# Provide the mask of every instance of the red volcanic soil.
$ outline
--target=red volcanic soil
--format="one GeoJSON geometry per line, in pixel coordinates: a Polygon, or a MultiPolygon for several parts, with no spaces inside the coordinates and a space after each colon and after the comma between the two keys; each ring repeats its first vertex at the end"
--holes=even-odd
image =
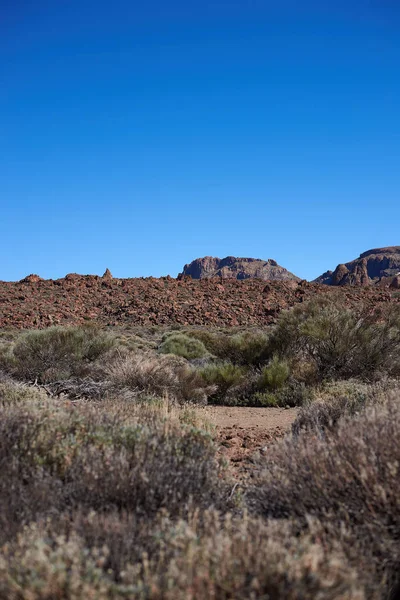
{"type": "Polygon", "coordinates": [[[399,302],[398,293],[384,289],[349,287],[339,289],[303,281],[265,281],[249,279],[243,281],[214,279],[194,280],[190,278],[179,280],[168,277],[159,278],[117,279],[109,275],[103,277],[71,274],[59,280],[43,280],[36,276],[30,276],[19,282],[0,282],[0,327],[41,328],[54,324],[78,324],[87,321],[93,321],[103,325],[170,325],[174,324],[204,326],[261,326],[273,323],[280,311],[317,296],[334,294],[344,296],[349,306],[363,306],[363,310],[369,311],[381,303],[399,302]]]}

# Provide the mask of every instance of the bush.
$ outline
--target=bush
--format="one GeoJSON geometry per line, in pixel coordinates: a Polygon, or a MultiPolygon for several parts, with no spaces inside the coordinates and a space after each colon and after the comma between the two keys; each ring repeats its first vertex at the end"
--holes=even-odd
{"type": "Polygon", "coordinates": [[[4,378],[6,379],[0,380],[0,407],[9,407],[21,404],[23,405],[35,401],[38,405],[47,400],[47,394],[42,390],[38,389],[34,389],[24,384],[13,381],[15,380],[4,378]]]}
{"type": "Polygon", "coordinates": [[[307,403],[309,403],[312,397],[313,391],[302,383],[291,381],[282,387],[272,392],[272,391],[255,392],[250,398],[247,403],[247,405],[255,406],[274,407],[300,407],[307,403]]]}
{"type": "Polygon", "coordinates": [[[208,389],[204,380],[195,369],[189,366],[183,359],[171,355],[141,354],[118,350],[105,357],[98,369],[97,377],[109,379],[116,389],[128,388],[139,395],[143,393],[158,396],[166,394],[180,402],[206,403],[208,394],[214,389],[208,389]]]}
{"type": "Polygon", "coordinates": [[[114,341],[109,335],[94,326],[87,325],[78,327],[52,327],[44,330],[32,331],[22,334],[17,340],[12,350],[10,369],[13,374],[22,379],[29,380],[37,380],[40,384],[68,378],[72,375],[84,373],[88,364],[94,361],[112,347],[114,341]]]}
{"type": "Polygon", "coordinates": [[[287,361],[281,360],[275,355],[272,360],[267,366],[263,368],[257,383],[259,390],[271,390],[273,391],[282,388],[289,378],[290,374],[290,369],[287,361]]]}
{"type": "Polygon", "coordinates": [[[364,317],[343,307],[340,303],[322,299],[298,306],[287,312],[282,314],[271,338],[271,346],[281,357],[304,358],[313,362],[320,378],[344,378],[359,377],[370,379],[383,373],[394,374],[398,373],[400,364],[400,309],[395,307],[373,316],[364,317]]]}
{"type": "Polygon", "coordinates": [[[324,400],[317,400],[304,407],[302,407],[292,426],[292,431],[294,435],[298,435],[302,432],[317,432],[321,434],[326,430],[331,430],[335,428],[341,418],[357,415],[361,410],[365,408],[366,399],[351,399],[347,397],[340,396],[331,399],[330,401],[324,400]]]}
{"type": "Polygon", "coordinates": [[[298,435],[302,432],[310,432],[324,435],[325,430],[334,430],[343,418],[350,418],[359,414],[369,406],[381,404],[394,395],[398,394],[400,390],[398,381],[394,380],[383,381],[375,384],[367,384],[357,381],[350,380],[325,384],[318,392],[318,398],[308,402],[301,408],[292,426],[293,435],[298,435]]]}
{"type": "Polygon", "coordinates": [[[292,426],[292,433],[297,436],[302,432],[310,432],[324,435],[325,429],[333,430],[343,417],[351,417],[359,414],[366,407],[368,403],[379,401],[379,393],[386,389],[386,385],[383,386],[368,384],[355,380],[325,382],[321,388],[315,390],[315,397],[310,401],[305,403],[300,410],[292,426]]]}
{"type": "Polygon", "coordinates": [[[198,371],[207,386],[216,386],[216,391],[210,397],[215,401],[221,401],[228,392],[243,382],[246,372],[244,368],[227,362],[222,363],[211,364],[198,371]]]}
{"type": "Polygon", "coordinates": [[[400,446],[398,442],[400,427],[400,406],[397,399],[364,412],[359,416],[343,422],[332,432],[326,431],[324,439],[317,436],[301,435],[271,448],[266,459],[261,459],[259,474],[249,492],[247,498],[255,513],[272,518],[292,518],[305,526],[310,515],[323,521],[325,526],[339,532],[344,523],[349,530],[352,541],[348,546],[349,560],[356,539],[369,563],[369,568],[375,572],[375,579],[394,583],[400,572],[400,554],[398,542],[400,535],[400,446]]]}
{"type": "Polygon", "coordinates": [[[304,533],[296,536],[292,524],[264,523],[258,519],[239,519],[210,510],[186,520],[173,521],[168,514],[159,515],[155,521],[146,523],[146,528],[132,515],[75,515],[72,521],[70,517],[32,525],[24,529],[13,542],[5,547],[0,565],[0,592],[2,597],[15,600],[30,598],[37,600],[64,598],[68,600],[84,600],[88,598],[122,600],[148,600],[162,598],[166,600],[207,600],[211,598],[218,600],[255,600],[261,598],[273,598],[277,600],[296,600],[303,598],[365,600],[368,586],[368,598],[374,600],[381,597],[370,588],[369,572],[360,573],[348,562],[339,541],[328,540],[322,524],[314,521],[304,533]]]}
{"type": "Polygon", "coordinates": [[[0,497],[2,508],[0,519],[0,538],[26,522],[62,511],[67,505],[70,509],[82,507],[96,511],[128,510],[150,517],[165,506],[172,515],[183,515],[196,506],[218,506],[225,492],[223,482],[220,478],[220,467],[215,457],[215,446],[210,435],[191,425],[185,426],[152,412],[148,419],[145,410],[137,421],[127,420],[128,409],[120,414],[114,410],[112,414],[88,406],[79,411],[49,404],[38,405],[32,404],[0,408],[0,462],[3,466],[0,484],[0,497]]]}
{"type": "Polygon", "coordinates": [[[191,359],[202,358],[208,354],[207,350],[203,343],[199,340],[180,332],[172,332],[164,336],[161,344],[159,347],[159,352],[165,354],[173,354],[189,360],[191,359]]]}
{"type": "Polygon", "coordinates": [[[224,361],[243,366],[259,366],[268,361],[271,356],[268,337],[264,332],[256,331],[249,331],[240,333],[233,335],[221,332],[217,333],[201,330],[190,331],[190,335],[203,342],[204,345],[211,354],[224,361]]]}

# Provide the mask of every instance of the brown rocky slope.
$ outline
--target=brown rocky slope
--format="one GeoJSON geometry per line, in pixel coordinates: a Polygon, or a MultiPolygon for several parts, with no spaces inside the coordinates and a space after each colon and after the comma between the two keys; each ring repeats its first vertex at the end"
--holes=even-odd
{"type": "MultiPolygon", "coordinates": [[[[258,279],[247,279],[242,281],[234,279],[208,279],[196,280],[189,278],[178,280],[170,277],[138,279],[116,279],[108,272],[102,277],[90,275],[85,276],[72,274],[57,280],[43,280],[36,276],[30,276],[19,282],[0,282],[0,327],[40,328],[55,324],[76,324],[91,321],[110,326],[145,325],[171,325],[175,324],[201,326],[263,326],[274,322],[281,310],[320,295],[333,295],[338,293],[337,289],[303,281],[271,281],[267,283],[258,279]]],[[[346,287],[340,291],[349,306],[364,306],[366,311],[384,302],[400,302],[399,292],[376,288],[346,287]]]]}
{"type": "Polygon", "coordinates": [[[334,271],[328,271],[314,281],[318,283],[336,286],[349,285],[356,285],[366,286],[370,285],[389,286],[395,289],[400,289],[400,246],[391,246],[393,247],[378,248],[370,250],[360,254],[359,258],[344,264],[339,264],[334,271]]]}
{"type": "Polygon", "coordinates": [[[182,273],[178,275],[178,279],[188,275],[194,279],[204,279],[218,277],[225,279],[242,279],[257,278],[263,280],[292,280],[299,281],[300,279],[295,275],[279,265],[275,260],[271,259],[266,260],[250,258],[241,258],[230,256],[223,259],[209,256],[196,259],[190,263],[185,265],[182,273]]]}

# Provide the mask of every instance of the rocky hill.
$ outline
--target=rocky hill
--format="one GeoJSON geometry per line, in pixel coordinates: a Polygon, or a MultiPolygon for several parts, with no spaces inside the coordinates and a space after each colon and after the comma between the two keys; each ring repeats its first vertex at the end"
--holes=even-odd
{"type": "MultiPolygon", "coordinates": [[[[31,275],[18,282],[0,282],[0,328],[41,328],[57,324],[77,324],[90,321],[109,326],[155,325],[160,326],[182,325],[232,327],[264,326],[274,322],[281,311],[300,303],[322,295],[335,297],[338,292],[336,288],[295,280],[265,282],[259,279],[208,279],[196,280],[188,277],[179,280],[169,277],[157,278],[116,279],[107,271],[103,276],[70,274],[63,278],[55,280],[44,280],[36,275],[31,275]]],[[[368,311],[387,302],[400,302],[398,291],[371,287],[346,287],[340,288],[340,294],[348,305],[368,311]]]]}
{"type": "Polygon", "coordinates": [[[396,289],[400,289],[400,246],[392,246],[390,247],[371,249],[363,253],[356,259],[344,264],[339,264],[334,271],[328,271],[316,279],[315,282],[328,285],[337,286],[349,285],[358,286],[363,286],[376,285],[380,287],[390,287],[396,289]]]}
{"type": "Polygon", "coordinates": [[[223,279],[237,279],[242,280],[247,279],[276,280],[274,281],[292,280],[299,281],[298,277],[280,265],[273,259],[264,260],[251,258],[241,258],[230,256],[223,259],[208,256],[203,258],[199,258],[184,266],[183,272],[178,275],[178,280],[188,275],[193,279],[207,279],[215,277],[219,277],[223,279]]]}

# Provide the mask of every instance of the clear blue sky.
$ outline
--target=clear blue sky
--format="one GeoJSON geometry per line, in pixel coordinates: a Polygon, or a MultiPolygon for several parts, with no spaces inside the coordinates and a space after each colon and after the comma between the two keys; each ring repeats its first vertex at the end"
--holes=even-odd
{"type": "Polygon", "coordinates": [[[101,274],[107,266],[116,277],[176,275],[185,263],[203,255],[272,258],[301,277],[310,279],[374,246],[400,245],[400,3],[396,0],[273,1],[263,0],[143,0],[0,0],[0,280],[17,280],[32,272],[47,278],[58,278],[69,272],[101,274]]]}

